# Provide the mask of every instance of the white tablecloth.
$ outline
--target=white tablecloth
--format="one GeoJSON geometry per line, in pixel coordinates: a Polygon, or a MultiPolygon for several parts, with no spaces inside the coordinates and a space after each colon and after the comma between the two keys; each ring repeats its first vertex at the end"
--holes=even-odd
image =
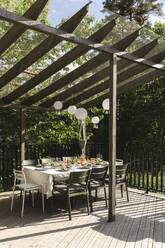
{"type": "MultiPolygon", "coordinates": [[[[44,167],[46,168],[35,166],[24,166],[24,170],[27,181],[28,182],[34,183],[42,186],[44,194],[47,195],[47,198],[52,196],[53,184],[53,180],[58,181],[68,179],[70,174],[71,173],[69,172],[73,170],[68,171],[65,171],[52,168],[44,167]]],[[[123,164],[123,161],[117,160],[116,159],[116,164],[123,164]]],[[[74,169],[75,172],[75,170],[78,171],[82,169],[74,169]]],[[[108,163],[109,162],[105,163],[108,164],[108,163]]]]}
{"type": "Polygon", "coordinates": [[[27,182],[29,182],[37,184],[42,185],[44,194],[47,195],[47,198],[52,196],[53,184],[53,180],[57,180],[56,181],[68,179],[69,177],[70,172],[68,171],[61,171],[51,168],[43,168],[35,166],[24,166],[24,170],[27,182]]]}

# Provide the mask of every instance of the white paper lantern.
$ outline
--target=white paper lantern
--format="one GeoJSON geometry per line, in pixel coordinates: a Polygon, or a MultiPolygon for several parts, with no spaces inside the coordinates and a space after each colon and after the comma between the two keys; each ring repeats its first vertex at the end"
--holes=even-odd
{"type": "Polygon", "coordinates": [[[102,107],[107,111],[105,112],[106,114],[109,113],[109,98],[105,99],[102,103],[102,107]]]}
{"type": "Polygon", "coordinates": [[[57,114],[60,114],[61,108],[62,110],[63,105],[61,101],[56,101],[53,106],[54,106],[55,109],[57,114]]]}
{"type": "Polygon", "coordinates": [[[73,115],[73,113],[74,115],[77,109],[76,106],[72,105],[68,107],[68,113],[73,115]]]}
{"type": "Polygon", "coordinates": [[[96,116],[92,118],[92,123],[94,124],[94,128],[98,128],[99,118],[100,117],[96,116]]]}
{"type": "Polygon", "coordinates": [[[78,108],[75,112],[75,115],[78,120],[82,120],[82,121],[86,119],[87,115],[87,113],[86,109],[82,108],[78,108]]]}

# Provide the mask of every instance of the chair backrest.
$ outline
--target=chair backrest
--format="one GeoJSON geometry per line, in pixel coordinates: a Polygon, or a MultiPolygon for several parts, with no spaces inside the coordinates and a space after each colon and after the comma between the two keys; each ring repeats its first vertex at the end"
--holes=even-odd
{"type": "Polygon", "coordinates": [[[123,177],[123,179],[126,175],[128,164],[125,164],[121,165],[116,165],[116,176],[121,177],[123,177]]]}
{"type": "Polygon", "coordinates": [[[13,170],[14,174],[14,183],[15,185],[17,180],[22,183],[26,183],[26,178],[24,172],[21,170],[17,170],[15,169],[13,170]]]}
{"type": "Polygon", "coordinates": [[[41,164],[45,164],[53,162],[55,159],[54,157],[49,157],[51,158],[42,158],[41,160],[41,164]]]}
{"type": "Polygon", "coordinates": [[[122,165],[123,165],[123,160],[121,159],[116,159],[116,165],[119,165],[117,164],[122,165]]]}
{"type": "Polygon", "coordinates": [[[22,160],[21,165],[23,166],[21,167],[32,165],[34,166],[39,163],[38,162],[37,160],[22,160]]]}
{"type": "Polygon", "coordinates": [[[91,180],[97,180],[104,181],[105,178],[107,174],[108,166],[100,166],[98,167],[93,167],[91,173],[91,180]]]}
{"type": "Polygon", "coordinates": [[[69,182],[69,186],[70,185],[78,183],[86,183],[86,186],[88,182],[90,177],[91,170],[89,169],[83,169],[85,170],[78,171],[74,171],[70,172],[69,182]]]}

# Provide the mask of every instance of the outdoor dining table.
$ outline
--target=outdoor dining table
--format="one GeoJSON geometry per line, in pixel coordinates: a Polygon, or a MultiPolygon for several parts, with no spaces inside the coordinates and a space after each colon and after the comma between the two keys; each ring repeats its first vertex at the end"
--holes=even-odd
{"type": "MultiPolygon", "coordinates": [[[[41,185],[44,194],[48,200],[49,202],[49,212],[53,212],[53,187],[54,181],[56,182],[63,181],[69,179],[70,172],[73,171],[77,171],[91,168],[93,167],[77,164],[71,164],[65,171],[63,168],[57,167],[59,168],[54,168],[50,165],[46,166],[38,165],[34,166],[28,165],[30,166],[24,166],[24,171],[26,178],[27,182],[29,182],[41,185]]],[[[104,161],[101,163],[92,164],[92,166],[103,166],[108,165],[108,162],[104,161]]],[[[115,164],[119,164],[122,165],[124,161],[117,159],[115,164]]]]}
{"type": "Polygon", "coordinates": [[[67,171],[60,169],[52,168],[49,166],[45,167],[33,166],[24,166],[24,171],[26,178],[27,182],[29,182],[37,184],[42,185],[43,191],[47,198],[51,197],[52,195],[53,186],[53,182],[56,181],[64,180],[69,178],[70,170],[65,170],[67,171]]]}
{"type": "MultiPolygon", "coordinates": [[[[27,182],[29,182],[41,185],[42,187],[43,192],[47,199],[49,203],[48,202],[49,208],[49,213],[52,214],[53,212],[53,185],[54,181],[56,182],[63,181],[69,179],[70,172],[73,171],[77,171],[82,170],[82,168],[77,168],[74,166],[72,166],[72,168],[65,170],[57,168],[51,168],[51,166],[41,167],[43,166],[24,166],[24,171],[26,178],[27,182]]],[[[89,169],[87,168],[83,168],[83,171],[85,169],[89,169]]]]}

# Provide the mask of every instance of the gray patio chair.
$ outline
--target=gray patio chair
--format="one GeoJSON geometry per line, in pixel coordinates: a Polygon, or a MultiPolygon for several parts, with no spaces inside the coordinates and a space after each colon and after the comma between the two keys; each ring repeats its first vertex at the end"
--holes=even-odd
{"type": "Polygon", "coordinates": [[[116,159],[116,163],[118,163],[123,164],[123,160],[121,159],[116,159]]]}
{"type": "MultiPolygon", "coordinates": [[[[128,164],[122,164],[124,165],[116,164],[116,183],[117,187],[119,184],[121,192],[121,197],[123,197],[123,184],[125,187],[126,191],[127,201],[129,201],[128,191],[127,182],[127,172],[128,164]]],[[[107,177],[105,181],[108,185],[109,184],[109,180],[107,177]]]]}
{"type": "Polygon", "coordinates": [[[71,203],[70,198],[77,196],[84,195],[86,195],[87,206],[88,214],[89,216],[89,198],[88,185],[90,177],[91,170],[90,169],[88,170],[74,171],[70,172],[70,176],[67,182],[62,184],[63,185],[58,185],[54,186],[54,191],[57,191],[63,194],[67,197],[68,203],[69,220],[71,220],[72,219],[71,214],[71,203]]]}
{"type": "Polygon", "coordinates": [[[14,192],[16,188],[22,191],[23,192],[22,209],[21,213],[21,217],[23,217],[24,210],[24,206],[25,196],[26,191],[31,191],[32,193],[32,205],[34,208],[34,190],[41,190],[42,194],[42,200],[43,214],[44,212],[44,196],[42,188],[42,186],[37,184],[29,183],[26,182],[26,179],[24,171],[16,170],[14,168],[14,181],[12,197],[11,202],[11,211],[13,210],[14,194],[14,192]],[[18,180],[21,183],[17,183],[18,180]]]}
{"type": "Polygon", "coordinates": [[[22,167],[26,166],[30,166],[31,165],[35,166],[40,162],[37,160],[22,160],[21,163],[22,167]]]}
{"type": "Polygon", "coordinates": [[[96,167],[93,167],[91,173],[91,178],[89,184],[89,196],[91,212],[93,212],[92,196],[91,195],[92,191],[95,191],[95,199],[97,199],[97,190],[101,188],[105,189],[104,190],[105,201],[106,207],[107,209],[107,199],[106,190],[105,179],[107,174],[108,166],[100,166],[96,167]]]}
{"type": "Polygon", "coordinates": [[[128,164],[124,164],[122,165],[116,165],[116,185],[119,185],[121,190],[121,197],[123,197],[123,185],[125,185],[126,193],[127,197],[127,201],[129,201],[128,191],[127,182],[127,172],[128,164]]]}

